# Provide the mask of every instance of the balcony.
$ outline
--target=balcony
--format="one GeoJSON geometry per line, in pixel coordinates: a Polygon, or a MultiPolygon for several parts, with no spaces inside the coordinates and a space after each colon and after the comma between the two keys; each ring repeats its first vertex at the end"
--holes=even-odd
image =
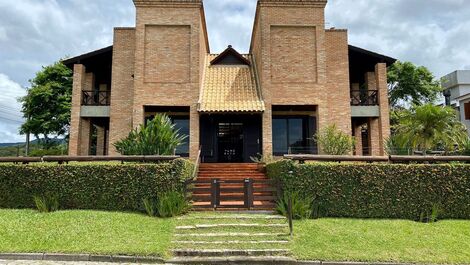
{"type": "Polygon", "coordinates": [[[378,106],[378,90],[352,90],[351,93],[351,106],[378,106]]]}
{"type": "Polygon", "coordinates": [[[365,117],[379,117],[380,115],[378,96],[378,90],[352,90],[350,95],[351,99],[351,116],[356,118],[365,117]]]}
{"type": "Polygon", "coordinates": [[[110,104],[110,91],[82,91],[82,106],[109,106],[110,104]]]}
{"type": "Polygon", "coordinates": [[[82,96],[81,109],[80,116],[86,118],[91,118],[110,117],[110,101],[111,91],[82,91],[82,96]]]}

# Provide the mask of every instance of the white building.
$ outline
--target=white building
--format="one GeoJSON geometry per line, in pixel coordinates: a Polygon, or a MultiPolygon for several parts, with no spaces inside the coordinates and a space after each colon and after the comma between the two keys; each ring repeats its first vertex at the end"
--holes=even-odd
{"type": "Polygon", "coordinates": [[[444,91],[444,95],[446,98],[446,104],[455,108],[459,113],[460,120],[465,124],[470,136],[470,70],[458,70],[447,75],[442,78],[442,85],[446,90],[444,91]]]}

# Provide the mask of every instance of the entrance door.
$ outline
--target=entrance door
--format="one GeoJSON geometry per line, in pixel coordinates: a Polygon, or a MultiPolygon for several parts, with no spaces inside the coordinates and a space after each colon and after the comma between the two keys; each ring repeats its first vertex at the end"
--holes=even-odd
{"type": "Polygon", "coordinates": [[[218,148],[218,158],[219,162],[243,162],[243,123],[218,123],[218,132],[217,136],[218,148]]]}

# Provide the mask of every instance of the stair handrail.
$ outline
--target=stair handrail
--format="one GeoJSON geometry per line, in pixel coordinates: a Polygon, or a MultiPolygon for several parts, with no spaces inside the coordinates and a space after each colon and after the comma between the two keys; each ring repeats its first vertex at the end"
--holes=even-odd
{"type": "Polygon", "coordinates": [[[200,161],[202,146],[200,146],[198,152],[198,154],[196,160],[195,165],[192,176],[192,180],[196,179],[196,176],[199,170],[200,161]]]}

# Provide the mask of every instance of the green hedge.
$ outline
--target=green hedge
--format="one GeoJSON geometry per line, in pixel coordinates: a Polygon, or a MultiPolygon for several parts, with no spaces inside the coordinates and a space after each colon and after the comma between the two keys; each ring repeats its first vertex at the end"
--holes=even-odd
{"type": "Polygon", "coordinates": [[[391,164],[347,164],[321,163],[297,164],[291,161],[283,160],[268,165],[267,170],[269,177],[282,180],[285,189],[298,191],[314,199],[314,208],[319,210],[321,216],[338,217],[369,218],[401,218],[418,220],[422,213],[429,213],[433,206],[439,205],[441,212],[438,218],[470,219],[470,165],[465,164],[415,165],[391,164]]]}
{"type": "Polygon", "coordinates": [[[65,165],[49,164],[15,165],[9,164],[0,165],[0,208],[34,208],[33,195],[39,195],[54,194],[58,196],[61,209],[84,209],[133,211],[142,209],[142,198],[155,198],[158,193],[173,190],[182,189],[185,180],[189,179],[194,165],[186,160],[178,159],[170,162],[154,164],[77,164],[65,165]]]}

